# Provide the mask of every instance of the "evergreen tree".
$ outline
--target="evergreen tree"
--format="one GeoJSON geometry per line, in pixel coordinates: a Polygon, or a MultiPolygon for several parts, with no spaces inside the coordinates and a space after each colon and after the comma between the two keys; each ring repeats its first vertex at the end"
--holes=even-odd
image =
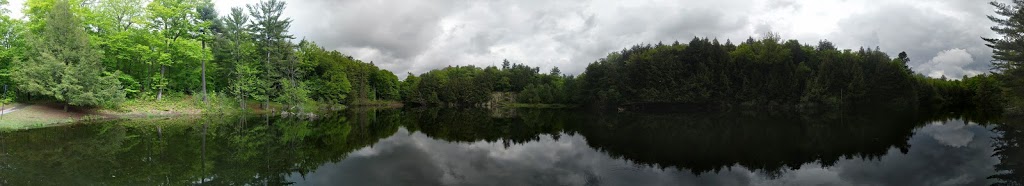
{"type": "Polygon", "coordinates": [[[1016,0],[1011,4],[1007,4],[995,1],[989,3],[996,8],[995,12],[999,17],[990,15],[987,17],[998,25],[990,28],[1003,37],[1000,38],[982,38],[988,43],[987,46],[993,49],[993,63],[994,69],[999,70],[1007,88],[1009,88],[1011,95],[1018,98],[1024,97],[1024,1],[1016,0]]]}
{"type": "Polygon", "coordinates": [[[222,18],[223,27],[220,31],[217,38],[217,47],[219,52],[215,55],[223,60],[225,65],[229,67],[229,75],[224,78],[230,78],[228,91],[237,97],[241,108],[245,110],[245,101],[249,99],[266,100],[265,94],[263,92],[264,89],[258,88],[263,84],[263,80],[259,77],[260,71],[259,64],[251,57],[254,53],[254,47],[250,33],[247,26],[249,18],[244,12],[242,8],[236,7],[231,9],[231,13],[222,18]]]}
{"type": "Polygon", "coordinates": [[[57,2],[44,18],[46,23],[41,32],[29,36],[29,50],[25,55],[28,60],[19,62],[12,77],[20,89],[30,94],[51,97],[65,103],[65,112],[68,105],[83,106],[114,105],[124,100],[125,94],[121,87],[120,82],[112,74],[105,74],[96,53],[89,44],[89,38],[77,17],[72,13],[68,2],[63,0],[57,2]]]}
{"type": "MultiPolygon", "coordinates": [[[[290,66],[285,66],[282,71],[274,66],[279,64],[289,65],[293,62],[290,53],[292,49],[289,39],[294,39],[292,35],[286,34],[291,22],[291,18],[282,18],[281,16],[285,7],[285,2],[276,0],[263,1],[255,5],[248,5],[249,12],[252,17],[250,28],[257,40],[258,50],[265,54],[264,63],[263,68],[267,74],[263,74],[265,85],[265,92],[268,98],[275,94],[285,94],[281,91],[294,91],[286,94],[295,94],[303,91],[301,86],[294,80],[297,73],[294,68],[290,66]],[[288,73],[282,75],[281,71],[288,73]]],[[[286,96],[285,101],[294,102],[291,96],[286,96]]],[[[268,108],[270,99],[267,99],[264,106],[268,108]]]]}

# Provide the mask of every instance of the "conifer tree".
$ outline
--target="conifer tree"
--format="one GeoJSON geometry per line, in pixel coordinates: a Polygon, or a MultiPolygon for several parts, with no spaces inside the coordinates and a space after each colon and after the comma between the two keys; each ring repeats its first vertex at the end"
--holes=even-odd
{"type": "Polygon", "coordinates": [[[26,60],[17,62],[12,78],[17,84],[19,89],[30,94],[51,97],[66,104],[63,110],[67,111],[69,105],[78,106],[94,106],[115,104],[124,100],[125,94],[119,82],[114,75],[104,73],[96,52],[89,44],[89,38],[79,20],[71,11],[67,1],[58,1],[45,17],[45,25],[39,33],[29,34],[29,49],[26,53],[26,60]]]}

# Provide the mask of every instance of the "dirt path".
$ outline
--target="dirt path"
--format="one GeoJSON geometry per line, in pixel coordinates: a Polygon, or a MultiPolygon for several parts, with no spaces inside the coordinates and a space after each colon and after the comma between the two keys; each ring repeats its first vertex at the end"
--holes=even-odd
{"type": "Polygon", "coordinates": [[[22,104],[5,104],[3,108],[5,109],[1,111],[0,110],[0,115],[7,114],[21,109],[29,106],[30,105],[22,104]]]}

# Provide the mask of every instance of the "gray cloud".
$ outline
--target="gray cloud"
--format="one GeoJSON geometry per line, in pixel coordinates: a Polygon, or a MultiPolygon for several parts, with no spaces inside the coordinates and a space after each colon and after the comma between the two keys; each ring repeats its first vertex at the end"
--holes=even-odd
{"type": "MultiPolygon", "coordinates": [[[[328,49],[335,49],[381,66],[402,75],[406,72],[420,73],[445,66],[466,65],[486,66],[499,63],[503,59],[549,69],[556,65],[568,73],[580,73],[587,64],[611,52],[636,44],[688,40],[695,36],[708,37],[747,36],[739,30],[746,30],[749,23],[746,14],[753,11],[753,5],[744,1],[734,0],[713,2],[692,0],[682,1],[653,0],[624,2],[600,0],[544,1],[540,0],[522,1],[503,0],[495,1],[392,1],[358,0],[337,1],[329,0],[290,1],[285,15],[295,19],[291,31],[297,36],[315,41],[328,49]]],[[[236,0],[218,1],[218,9],[226,11],[229,7],[242,5],[250,2],[236,0]]]]}
{"type": "Polygon", "coordinates": [[[987,29],[992,23],[984,17],[991,12],[986,2],[982,1],[939,1],[931,3],[903,1],[899,2],[882,3],[878,6],[860,14],[856,14],[840,21],[839,31],[832,34],[840,46],[851,48],[861,46],[873,48],[877,46],[891,55],[906,51],[911,59],[910,66],[920,74],[939,76],[943,74],[957,78],[963,75],[975,75],[981,72],[987,72],[991,58],[991,50],[985,46],[981,37],[991,37],[992,32],[987,29]],[[958,61],[941,60],[953,56],[940,56],[949,54],[966,55],[971,61],[958,61]]]}

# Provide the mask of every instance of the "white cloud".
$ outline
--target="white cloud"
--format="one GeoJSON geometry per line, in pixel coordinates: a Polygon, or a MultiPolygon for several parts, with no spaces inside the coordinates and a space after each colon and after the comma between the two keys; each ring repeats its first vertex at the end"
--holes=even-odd
{"type": "Polygon", "coordinates": [[[964,49],[956,48],[943,51],[927,62],[916,67],[917,71],[932,77],[936,78],[944,76],[948,78],[958,79],[964,76],[971,76],[985,73],[979,70],[965,69],[964,67],[975,62],[974,57],[964,49]]]}

